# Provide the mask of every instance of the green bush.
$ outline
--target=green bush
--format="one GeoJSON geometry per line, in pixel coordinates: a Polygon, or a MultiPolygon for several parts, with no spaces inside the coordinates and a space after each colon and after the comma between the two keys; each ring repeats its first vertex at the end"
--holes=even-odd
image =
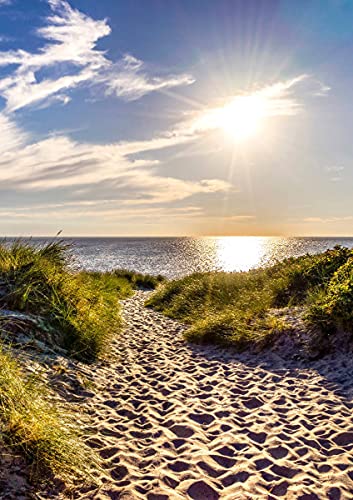
{"type": "Polygon", "coordinates": [[[220,272],[196,273],[177,280],[166,282],[153,294],[146,304],[172,317],[188,322],[192,322],[208,315],[217,313],[229,306],[235,306],[242,309],[249,308],[258,311],[266,307],[271,299],[269,290],[264,289],[264,274],[262,270],[257,270],[246,273],[228,273],[220,272]]]}
{"type": "Polygon", "coordinates": [[[322,329],[328,333],[332,333],[338,326],[350,332],[353,332],[353,257],[350,257],[335,273],[330,281],[324,294],[317,297],[310,307],[308,316],[311,321],[321,326],[322,329]]]}
{"type": "Polygon", "coordinates": [[[291,258],[279,263],[268,270],[268,273],[271,280],[270,285],[273,295],[273,305],[277,307],[300,304],[304,301],[313,288],[318,287],[325,288],[333,275],[347,260],[352,254],[352,250],[342,247],[337,246],[320,254],[314,255],[307,255],[297,258],[291,258]]]}

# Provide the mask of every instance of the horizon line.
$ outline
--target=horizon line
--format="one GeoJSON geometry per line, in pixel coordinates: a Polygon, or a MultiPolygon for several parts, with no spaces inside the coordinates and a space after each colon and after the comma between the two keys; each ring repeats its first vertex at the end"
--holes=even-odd
{"type": "Polygon", "coordinates": [[[110,238],[114,239],[123,238],[353,238],[353,234],[351,235],[328,234],[322,235],[313,234],[311,235],[293,235],[265,234],[239,235],[240,234],[232,235],[227,234],[223,235],[214,235],[58,235],[8,235],[0,236],[0,241],[8,238],[25,239],[39,238],[46,239],[57,239],[90,238],[110,238]]]}

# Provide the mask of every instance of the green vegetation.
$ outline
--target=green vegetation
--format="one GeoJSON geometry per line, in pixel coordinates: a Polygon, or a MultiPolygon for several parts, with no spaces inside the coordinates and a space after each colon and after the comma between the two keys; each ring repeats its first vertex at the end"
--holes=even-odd
{"type": "Polygon", "coordinates": [[[47,388],[34,377],[26,375],[10,355],[0,348],[0,434],[3,441],[24,455],[31,466],[32,478],[38,480],[53,474],[59,475],[62,479],[77,478],[88,478],[90,466],[96,466],[97,462],[92,452],[80,441],[74,429],[72,420],[63,409],[50,403],[47,394],[47,388]]]}
{"type": "Polygon", "coordinates": [[[126,280],[130,283],[133,288],[138,288],[148,290],[152,290],[158,287],[157,286],[165,281],[164,277],[160,275],[154,276],[147,274],[142,274],[127,270],[120,270],[120,269],[112,272],[116,278],[121,278],[126,280]]]}
{"type": "Polygon", "coordinates": [[[343,329],[349,332],[353,332],[353,251],[351,255],[347,260],[334,274],[332,278],[323,292],[317,292],[314,296],[308,314],[308,318],[312,322],[320,325],[322,331],[328,335],[333,334],[338,328],[343,329]]]}
{"type": "MultiPolygon", "coordinates": [[[[9,316],[4,312],[1,316],[1,309],[23,313],[29,322],[24,333],[50,344],[53,349],[60,347],[66,349],[69,355],[85,362],[92,362],[106,353],[106,349],[112,336],[119,331],[122,324],[119,301],[132,295],[135,287],[154,288],[162,281],[161,277],[146,276],[127,271],[114,271],[106,273],[88,272],[71,272],[70,267],[70,248],[60,241],[37,247],[21,241],[12,244],[4,243],[0,244],[0,327],[4,342],[14,340],[17,333],[23,333],[23,315],[18,319],[9,316]]],[[[86,477],[91,466],[98,466],[99,461],[80,439],[73,421],[66,409],[51,402],[50,392],[37,377],[29,376],[26,370],[11,356],[9,347],[5,348],[0,341],[0,441],[6,443],[22,453],[30,464],[34,479],[43,479],[54,475],[64,479],[86,477]]]]}
{"type": "Polygon", "coordinates": [[[272,310],[276,308],[299,306],[306,309],[306,321],[309,329],[320,329],[326,339],[341,326],[349,332],[353,332],[353,252],[346,248],[336,247],[321,254],[288,259],[268,268],[263,268],[237,273],[212,272],[208,273],[198,273],[166,283],[157,290],[146,304],[167,315],[185,322],[191,326],[184,334],[189,341],[201,343],[215,343],[234,346],[240,351],[256,344],[261,347],[270,344],[276,334],[286,329],[288,325],[272,310]]]}
{"type": "Polygon", "coordinates": [[[68,270],[69,248],[61,242],[51,243],[39,248],[19,241],[11,245],[0,245],[0,307],[43,317],[43,328],[51,332],[59,346],[68,350],[70,354],[84,361],[91,361],[102,355],[111,338],[119,329],[121,325],[119,299],[125,298],[131,295],[134,287],[145,281],[151,286],[155,283],[153,278],[126,272],[96,273],[83,272],[73,273],[68,270]]]}

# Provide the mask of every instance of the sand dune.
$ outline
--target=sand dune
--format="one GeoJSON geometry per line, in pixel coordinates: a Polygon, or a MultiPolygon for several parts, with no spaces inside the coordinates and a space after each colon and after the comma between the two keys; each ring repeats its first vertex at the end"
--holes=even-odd
{"type": "Polygon", "coordinates": [[[274,355],[259,357],[240,355],[214,347],[193,347],[184,342],[181,335],[183,326],[143,307],[146,295],[141,292],[124,303],[124,314],[127,326],[123,337],[111,347],[118,359],[107,366],[97,367],[95,376],[96,394],[84,399],[79,406],[90,414],[89,442],[104,458],[105,470],[101,477],[104,485],[98,489],[84,489],[75,493],[74,498],[165,500],[169,499],[260,499],[264,498],[333,499],[353,499],[353,361],[347,357],[332,357],[307,365],[285,361],[274,355]]]}

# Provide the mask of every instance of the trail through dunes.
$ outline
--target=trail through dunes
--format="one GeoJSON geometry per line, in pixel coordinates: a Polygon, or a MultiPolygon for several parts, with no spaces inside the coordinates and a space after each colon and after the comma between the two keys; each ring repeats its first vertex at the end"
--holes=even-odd
{"type": "Polygon", "coordinates": [[[78,408],[89,413],[88,441],[104,459],[103,486],[98,489],[83,489],[73,494],[74,498],[163,500],[170,499],[272,499],[276,498],[299,499],[353,499],[353,363],[351,357],[342,355],[307,364],[285,361],[272,354],[260,356],[241,355],[216,347],[191,346],[182,339],[183,326],[143,306],[147,296],[145,292],[138,292],[134,297],[124,302],[125,333],[112,346],[114,362],[95,368],[95,394],[77,401],[78,408]]]}

